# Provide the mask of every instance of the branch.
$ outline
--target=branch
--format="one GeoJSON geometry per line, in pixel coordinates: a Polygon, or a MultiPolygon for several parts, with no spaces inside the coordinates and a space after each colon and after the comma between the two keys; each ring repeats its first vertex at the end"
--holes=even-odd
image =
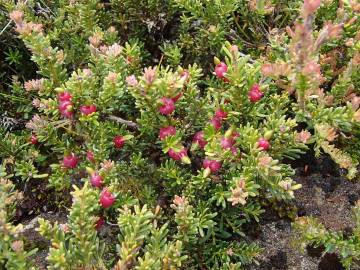
{"type": "Polygon", "coordinates": [[[140,128],[139,127],[139,125],[137,123],[127,120],[124,119],[113,115],[111,115],[107,118],[110,120],[126,125],[131,128],[136,129],[140,128]]]}

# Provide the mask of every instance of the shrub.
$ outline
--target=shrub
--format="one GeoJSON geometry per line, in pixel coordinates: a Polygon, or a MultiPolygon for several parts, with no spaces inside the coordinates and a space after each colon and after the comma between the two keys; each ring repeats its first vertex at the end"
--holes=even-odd
{"type": "Polygon", "coordinates": [[[303,251],[307,245],[311,244],[317,247],[320,246],[325,246],[325,253],[336,253],[340,256],[342,265],[347,269],[350,269],[355,266],[359,266],[359,259],[358,261],[360,250],[359,251],[360,233],[360,202],[357,202],[353,209],[355,225],[351,235],[346,237],[342,231],[328,231],[316,218],[310,217],[301,217],[296,220],[293,226],[295,235],[302,237],[297,242],[303,251]]]}
{"type": "Polygon", "coordinates": [[[36,249],[29,252],[25,250],[25,244],[21,235],[23,228],[22,224],[16,225],[16,226],[12,224],[14,205],[17,200],[21,199],[21,193],[15,190],[13,183],[9,180],[5,178],[4,168],[0,166],[0,235],[1,239],[0,248],[0,265],[10,270],[20,269],[18,270],[29,269],[35,269],[28,263],[27,258],[36,252],[36,249]]]}
{"type": "Polygon", "coordinates": [[[38,69],[36,76],[24,82],[15,79],[9,90],[12,96],[21,95],[21,103],[26,104],[26,130],[11,132],[2,127],[2,162],[20,185],[32,178],[38,178],[48,182],[49,191],[60,193],[72,190],[73,203],[69,211],[67,224],[52,224],[40,218],[39,232],[52,242],[47,259],[50,269],[176,269],[180,268],[238,269],[255,262],[262,249],[247,239],[244,225],[259,221],[266,205],[291,202],[297,189],[302,187],[292,179],[295,172],[287,160],[298,159],[308,150],[329,154],[347,173],[349,179],[356,178],[359,151],[351,149],[351,144],[358,141],[360,116],[358,90],[359,41],[356,3],[347,2],[338,7],[339,17],[333,12],[334,6],[306,0],[302,5],[297,1],[190,1],[175,0],[168,4],[161,1],[87,1],[57,1],[46,3],[9,2],[5,4],[18,36],[24,43],[38,69]],[[115,227],[110,236],[119,238],[117,250],[114,245],[106,246],[98,230],[102,223],[115,227]],[[346,50],[344,64],[332,55],[342,48],[346,50]],[[317,10],[335,21],[325,22],[316,16],[317,10]],[[267,24],[279,26],[266,35],[262,29],[267,24]],[[293,28],[285,27],[300,11],[293,28]],[[265,51],[260,45],[266,39],[270,41],[265,51]],[[174,38],[166,42],[168,30],[174,38]],[[243,18],[250,27],[239,25],[243,18]],[[273,17],[284,10],[284,16],[273,17]],[[156,39],[156,33],[160,33],[162,38],[156,39]],[[171,24],[177,26],[169,30],[171,24]]]}

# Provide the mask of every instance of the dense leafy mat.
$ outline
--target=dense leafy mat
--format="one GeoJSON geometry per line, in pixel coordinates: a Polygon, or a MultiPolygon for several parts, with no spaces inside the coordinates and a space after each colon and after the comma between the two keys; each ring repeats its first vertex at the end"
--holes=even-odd
{"type": "MultiPolygon", "coordinates": [[[[292,233],[299,247],[321,247],[323,253],[335,253],[345,269],[359,268],[360,245],[360,202],[353,201],[353,221],[345,233],[343,227],[333,228],[310,211],[310,216],[299,215],[297,193],[306,205],[312,199],[301,194],[302,185],[312,191],[312,186],[295,176],[305,155],[328,158],[341,181],[357,181],[360,155],[360,17],[360,4],[354,0],[332,1],[308,0],[303,1],[199,0],[100,1],[96,0],[19,1],[1,0],[0,5],[1,43],[0,134],[0,268],[5,269],[36,269],[40,267],[31,258],[40,252],[46,252],[46,269],[228,269],[265,268],[258,260],[266,251],[259,241],[253,241],[252,232],[270,213],[292,223],[292,233]],[[32,242],[25,222],[36,215],[35,229],[47,242],[32,242]],[[66,215],[65,220],[53,222],[42,217],[53,212],[66,215]]],[[[311,162],[307,162],[304,169],[306,173],[311,162]]]]}

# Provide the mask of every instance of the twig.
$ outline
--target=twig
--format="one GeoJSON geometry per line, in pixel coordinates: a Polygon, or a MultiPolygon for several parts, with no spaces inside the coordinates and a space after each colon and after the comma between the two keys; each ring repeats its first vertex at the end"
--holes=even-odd
{"type": "Polygon", "coordinates": [[[107,118],[109,119],[116,122],[126,125],[129,127],[136,129],[138,129],[138,127],[139,127],[137,123],[127,120],[124,119],[113,115],[111,115],[107,118]]]}
{"type": "Polygon", "coordinates": [[[110,224],[108,225],[117,227],[120,225],[112,223],[111,223],[108,221],[106,221],[105,224],[110,224]]]}
{"type": "Polygon", "coordinates": [[[0,33],[0,37],[2,35],[9,26],[11,24],[12,20],[9,20],[9,21],[5,26],[0,33]]]}
{"type": "Polygon", "coordinates": [[[161,54],[161,57],[158,64],[157,69],[158,70],[159,70],[163,60],[164,56],[164,54],[161,54]]]}

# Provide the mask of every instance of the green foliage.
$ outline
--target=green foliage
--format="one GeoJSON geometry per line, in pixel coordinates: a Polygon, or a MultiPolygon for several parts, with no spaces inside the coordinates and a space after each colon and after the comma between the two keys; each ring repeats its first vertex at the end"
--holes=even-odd
{"type": "Polygon", "coordinates": [[[21,236],[21,233],[23,228],[22,224],[14,226],[11,221],[13,215],[14,205],[17,200],[21,199],[21,193],[15,190],[13,183],[10,180],[6,179],[0,173],[0,236],[1,240],[0,245],[0,267],[5,269],[16,270],[34,269],[27,260],[27,258],[36,252],[36,249],[29,252],[24,250],[24,242],[21,236]]]}
{"type": "Polygon", "coordinates": [[[159,208],[156,208],[156,213],[155,214],[148,210],[146,205],[141,208],[135,205],[133,213],[128,207],[124,207],[120,212],[118,222],[121,232],[120,240],[121,244],[118,249],[120,258],[116,264],[114,269],[129,269],[132,265],[136,265],[135,269],[176,269],[182,266],[182,261],[186,260],[186,256],[181,255],[182,249],[182,242],[178,240],[168,241],[167,239],[169,231],[168,228],[168,224],[158,225],[157,217],[159,208]]]}
{"type": "MultiPolygon", "coordinates": [[[[287,49],[280,54],[276,45],[273,52],[276,57],[276,63],[267,63],[262,65],[262,73],[272,78],[276,83],[281,83],[283,90],[294,91],[298,106],[295,107],[296,121],[305,123],[310,128],[314,130],[315,151],[319,154],[320,148],[337,162],[341,168],[347,169],[349,179],[355,178],[359,160],[352,158],[337,147],[341,143],[337,143],[344,133],[351,133],[355,138],[358,134],[358,105],[354,106],[356,95],[349,89],[353,88],[352,74],[358,72],[353,63],[357,61],[359,51],[356,47],[352,47],[348,50],[349,62],[337,78],[330,91],[326,92],[321,87],[327,83],[327,79],[323,76],[329,69],[337,66],[336,59],[329,60],[330,65],[321,70],[320,52],[323,47],[330,46],[331,42],[341,39],[343,21],[347,20],[351,21],[357,16],[348,5],[343,6],[343,11],[347,10],[349,18],[341,17],[334,20],[337,24],[328,22],[315,34],[313,30],[314,16],[314,10],[306,10],[307,6],[304,4],[301,17],[293,30],[287,29],[291,39],[286,46],[287,49]],[[348,101],[353,102],[351,106],[348,101]]],[[[285,37],[277,37],[276,43],[285,41],[285,37]]],[[[325,11],[321,8],[320,13],[325,11]]]]}
{"type": "MultiPolygon", "coordinates": [[[[51,242],[48,257],[49,269],[240,269],[256,262],[262,248],[248,241],[246,225],[260,221],[265,205],[289,205],[301,186],[292,179],[296,171],[288,163],[288,159],[299,160],[306,151],[313,150],[316,155],[327,154],[353,179],[357,176],[360,128],[359,73],[357,66],[360,61],[358,7],[350,1],[328,3],[292,1],[178,0],[118,1],[59,1],[5,1],[0,16],[11,20],[4,33],[11,46],[4,52],[6,84],[0,94],[6,113],[1,112],[0,157],[4,165],[0,175],[12,177],[21,188],[33,177],[48,184],[49,190],[61,194],[72,190],[73,203],[69,208],[67,224],[59,224],[40,219],[39,232],[51,242]],[[8,69],[25,69],[28,53],[37,70],[28,77],[15,70],[8,74],[8,69]],[[110,241],[102,233],[99,218],[103,216],[110,241]],[[194,137],[200,131],[201,139],[194,137]]],[[[25,267],[27,252],[19,254],[9,248],[17,235],[10,234],[2,253],[4,263],[15,260],[25,267]]],[[[346,266],[350,257],[347,250],[343,257],[346,266]]],[[[0,210],[8,215],[8,204],[0,210]]],[[[278,210],[280,216],[293,216],[278,210]]],[[[339,237],[329,233],[328,239],[339,237]]]]}
{"type": "Polygon", "coordinates": [[[58,223],[53,224],[43,219],[39,219],[39,226],[38,230],[41,235],[51,240],[51,247],[47,259],[50,265],[48,269],[75,269],[79,267],[83,267],[91,269],[98,269],[102,267],[101,262],[95,263],[98,257],[101,257],[100,248],[95,228],[96,219],[95,214],[99,207],[98,203],[97,192],[85,184],[82,189],[75,187],[72,193],[73,199],[73,204],[68,219],[68,223],[59,225],[58,223]]]}
{"type": "Polygon", "coordinates": [[[302,217],[297,219],[293,226],[297,238],[296,242],[304,249],[309,244],[315,245],[315,247],[323,245],[326,253],[336,253],[340,256],[343,266],[347,269],[351,269],[360,265],[359,259],[360,253],[360,202],[357,202],[353,209],[355,226],[350,236],[345,236],[343,232],[339,231],[328,231],[317,219],[310,217],[302,217]],[[299,235],[301,239],[298,238],[299,235]]]}

